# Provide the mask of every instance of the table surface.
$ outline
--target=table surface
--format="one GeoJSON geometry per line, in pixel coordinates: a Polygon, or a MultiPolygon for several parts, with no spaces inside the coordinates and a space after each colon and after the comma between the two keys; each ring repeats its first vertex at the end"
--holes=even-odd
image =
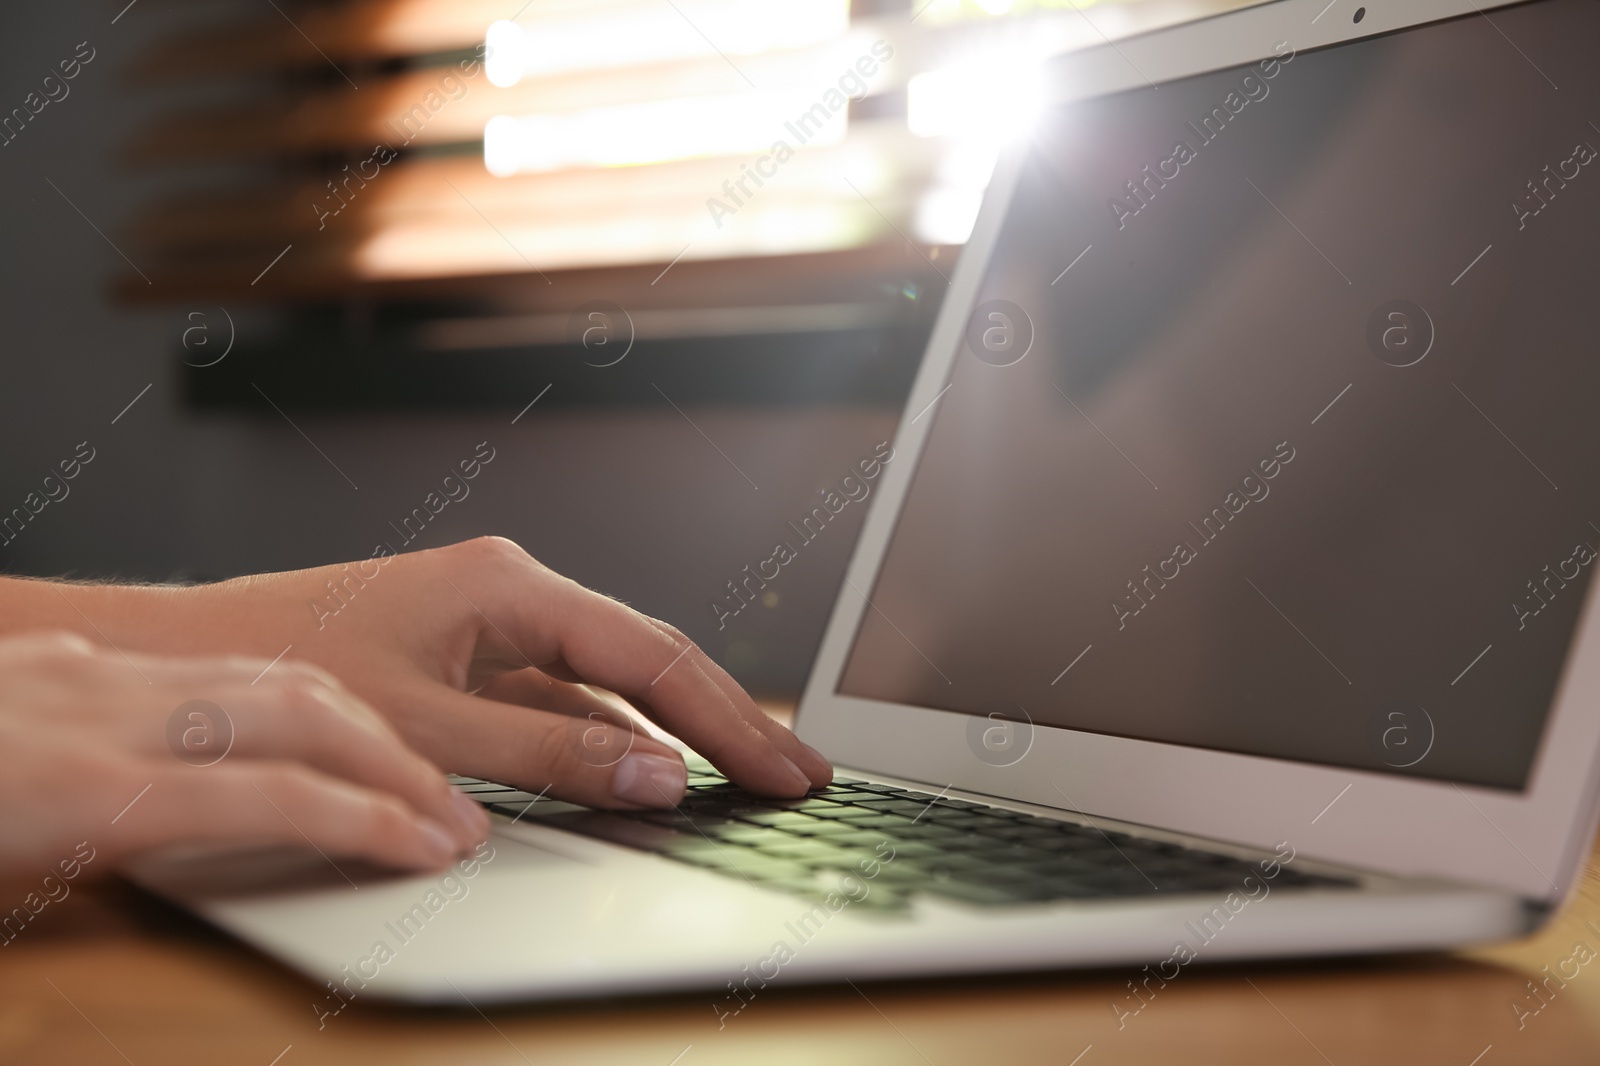
{"type": "Polygon", "coordinates": [[[1483,1066],[1600,1063],[1600,971],[1584,964],[1600,957],[1600,862],[1592,856],[1577,894],[1537,937],[1450,955],[1331,962],[1188,968],[1120,1029],[1110,1004],[1123,1002],[1130,973],[1117,970],[765,990],[720,1031],[706,994],[487,1010],[419,1009],[356,1001],[319,1031],[315,1010],[323,990],[252,950],[116,881],[77,887],[0,950],[0,1063],[255,1066],[470,1063],[474,1066],[590,1065],[701,1066],[712,1063],[947,1064],[1003,1062],[1077,1066],[1205,1064],[1483,1066]]]}

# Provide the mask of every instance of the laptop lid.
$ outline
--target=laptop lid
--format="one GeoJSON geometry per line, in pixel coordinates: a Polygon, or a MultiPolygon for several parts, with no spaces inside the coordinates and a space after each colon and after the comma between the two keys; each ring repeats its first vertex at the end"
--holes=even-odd
{"type": "Polygon", "coordinates": [[[953,278],[801,703],[800,735],[845,766],[1268,847],[1285,840],[1302,853],[1404,875],[1448,877],[1553,900],[1571,884],[1594,829],[1600,717],[1600,630],[1587,594],[1600,540],[1600,375],[1590,315],[1600,223],[1598,5],[1587,0],[1344,2],[1283,0],[1062,58],[1048,71],[1049,102],[1025,139],[1005,153],[953,278]]]}

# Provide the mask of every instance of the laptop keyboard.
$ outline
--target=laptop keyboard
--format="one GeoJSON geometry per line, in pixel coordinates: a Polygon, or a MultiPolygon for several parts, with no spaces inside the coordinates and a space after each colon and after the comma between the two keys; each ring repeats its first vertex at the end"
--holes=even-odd
{"type": "MultiPolygon", "coordinates": [[[[1234,890],[1260,871],[1256,862],[1176,844],[844,776],[798,800],[771,799],[743,791],[702,761],[691,759],[687,794],[675,810],[606,812],[546,799],[490,782],[458,777],[452,781],[490,809],[515,818],[619,844],[760,886],[812,899],[853,888],[852,910],[903,911],[919,894],[981,907],[1234,890]]],[[[1282,867],[1272,881],[1272,890],[1354,888],[1356,883],[1282,867]]]]}

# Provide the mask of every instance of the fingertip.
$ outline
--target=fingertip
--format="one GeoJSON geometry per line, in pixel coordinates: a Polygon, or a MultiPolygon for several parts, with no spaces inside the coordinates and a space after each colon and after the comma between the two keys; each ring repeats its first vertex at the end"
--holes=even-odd
{"type": "Polygon", "coordinates": [[[636,749],[620,760],[613,774],[612,791],[614,798],[628,804],[650,808],[675,807],[684,797],[687,786],[687,769],[682,759],[676,753],[664,754],[636,749]]]}
{"type": "Polygon", "coordinates": [[[812,787],[819,788],[827,786],[833,781],[834,769],[829,760],[814,748],[796,738],[795,742],[801,750],[801,760],[803,771],[808,778],[812,787]]]}
{"type": "Polygon", "coordinates": [[[787,757],[779,753],[778,757],[787,770],[791,781],[790,789],[785,790],[785,794],[803,795],[814,786],[811,777],[800,769],[798,765],[787,757]]]}
{"type": "Polygon", "coordinates": [[[429,819],[422,819],[417,823],[423,846],[420,855],[421,863],[425,868],[436,869],[446,866],[455,856],[459,848],[457,841],[444,827],[429,819]]]}
{"type": "Polygon", "coordinates": [[[486,838],[489,828],[489,819],[481,806],[468,795],[455,788],[450,787],[451,800],[461,832],[465,835],[461,843],[474,845],[486,838]]]}

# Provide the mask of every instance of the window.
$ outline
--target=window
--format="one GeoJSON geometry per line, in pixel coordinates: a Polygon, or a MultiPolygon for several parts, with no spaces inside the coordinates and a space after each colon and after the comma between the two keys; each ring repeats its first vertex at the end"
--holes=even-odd
{"type": "Polygon", "coordinates": [[[215,14],[197,5],[178,8],[174,32],[133,66],[135,83],[174,102],[161,119],[131,138],[129,164],[162,171],[175,191],[149,204],[130,225],[135,259],[149,278],[123,278],[119,291],[137,300],[265,303],[288,311],[272,341],[333,329],[344,341],[459,352],[571,343],[564,324],[578,306],[601,298],[628,309],[634,333],[693,335],[696,321],[662,315],[699,309],[710,332],[733,330],[726,308],[848,308],[909,286],[935,295],[973,221],[1000,138],[1024,128],[1044,57],[1238,1],[1116,3],[1058,0],[612,0],[464,0],[279,1],[215,14]]]}

